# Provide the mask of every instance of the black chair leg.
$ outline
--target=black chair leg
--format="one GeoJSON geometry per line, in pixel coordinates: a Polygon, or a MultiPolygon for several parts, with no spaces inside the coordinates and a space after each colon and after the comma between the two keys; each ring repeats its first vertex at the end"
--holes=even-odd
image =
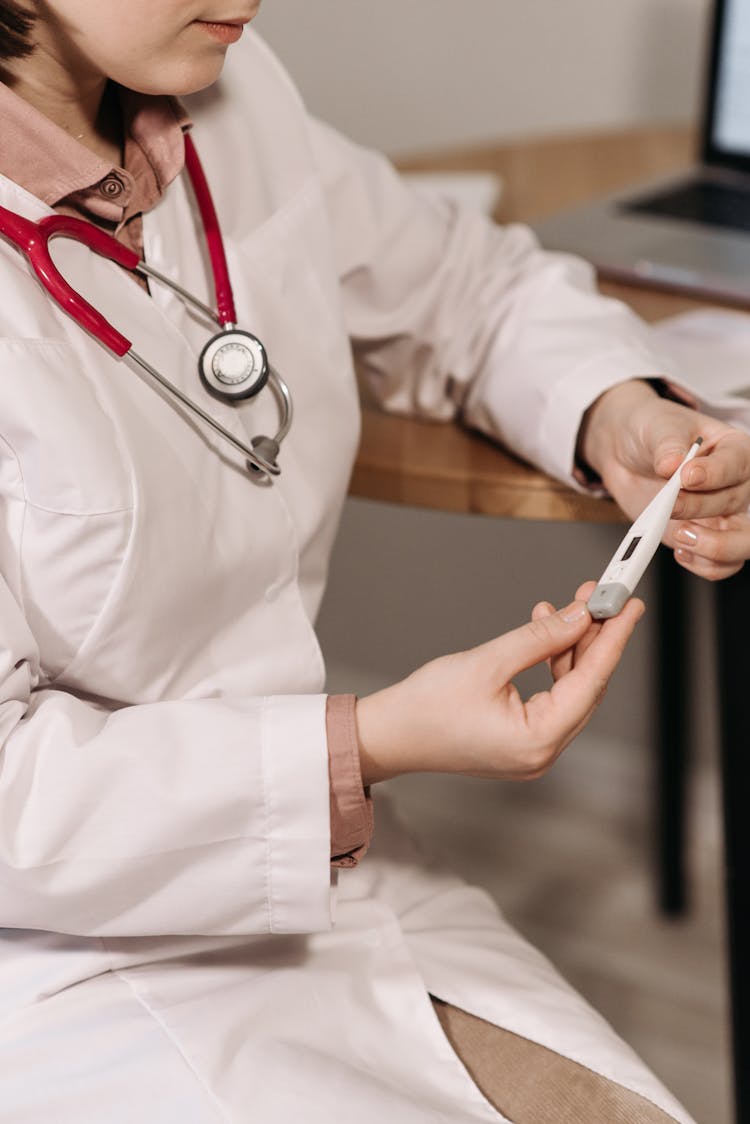
{"type": "Polygon", "coordinates": [[[663,913],[674,918],[686,910],[688,896],[685,864],[686,792],[689,752],[688,677],[689,671],[687,637],[687,574],[674,560],[670,551],[661,547],[655,560],[656,582],[656,640],[657,652],[656,685],[656,828],[659,904],[663,913]]]}
{"type": "Polygon", "coordinates": [[[738,1124],[747,1124],[750,1119],[750,747],[750,646],[748,629],[750,625],[750,572],[747,566],[741,573],[716,586],[720,718],[726,877],[726,898],[735,1093],[735,1118],[738,1124]]]}

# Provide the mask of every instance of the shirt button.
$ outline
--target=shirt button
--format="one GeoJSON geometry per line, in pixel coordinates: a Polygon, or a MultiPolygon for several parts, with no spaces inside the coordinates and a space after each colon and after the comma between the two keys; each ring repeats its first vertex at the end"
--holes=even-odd
{"type": "Polygon", "coordinates": [[[106,197],[112,199],[119,197],[124,190],[124,185],[121,179],[116,174],[111,173],[102,180],[99,185],[100,192],[106,197]]]}

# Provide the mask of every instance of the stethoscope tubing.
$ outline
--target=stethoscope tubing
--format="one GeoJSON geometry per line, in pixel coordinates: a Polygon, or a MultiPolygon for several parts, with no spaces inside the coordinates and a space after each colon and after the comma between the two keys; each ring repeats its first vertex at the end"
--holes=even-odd
{"type": "MultiPolygon", "coordinates": [[[[127,354],[147,373],[172,394],[189,410],[246,456],[250,466],[271,476],[281,475],[277,464],[266,459],[235,436],[131,348],[127,354]]],[[[223,321],[221,315],[162,272],[141,261],[135,271],[148,278],[154,279],[178,295],[182,300],[199,310],[224,329],[231,330],[237,327],[234,323],[223,321]]],[[[293,414],[291,394],[286,383],[274,368],[269,369],[269,386],[276,397],[281,423],[271,442],[278,447],[291,429],[293,414]]]]}
{"type": "Polygon", "coordinates": [[[144,262],[131,250],[91,223],[66,215],[49,215],[35,223],[0,206],[1,234],[10,239],[28,258],[37,278],[58,305],[119,358],[127,357],[185,407],[246,457],[248,467],[261,474],[268,484],[281,473],[276,460],[281,442],[290,430],[293,415],[291,394],[284,380],[268,361],[262,344],[257,338],[237,327],[233,294],[219,222],[204,172],[189,133],[185,138],[185,161],[200,213],[213,273],[217,310],[204,303],[171,278],[144,262]],[[210,392],[221,399],[232,402],[255,395],[267,382],[275,397],[279,413],[279,427],[273,439],[259,434],[248,444],[239,439],[134,350],[131,343],[65,281],[49,255],[48,242],[57,235],[79,240],[95,252],[131,271],[159,282],[218,325],[221,331],[214,339],[221,349],[211,351],[211,342],[201,355],[200,374],[210,392]],[[255,382],[233,394],[216,384],[212,370],[208,372],[203,360],[210,351],[206,364],[215,362],[222,349],[243,347],[261,359],[260,373],[255,382]]]}
{"type": "Polygon", "coordinates": [[[154,279],[175,293],[188,303],[203,313],[221,327],[232,328],[237,326],[233,323],[223,322],[215,310],[188,292],[185,288],[168,276],[143,261],[140,261],[133,271],[147,278],[154,279]]]}
{"type": "MultiPolygon", "coordinates": [[[[278,463],[268,460],[229,431],[217,420],[131,348],[125,357],[132,360],[160,385],[177,399],[190,411],[246,457],[251,467],[272,477],[281,475],[278,463]]],[[[276,397],[282,419],[282,424],[273,439],[273,443],[278,446],[290,429],[293,415],[291,396],[289,390],[284,381],[272,368],[269,375],[269,386],[276,397]]]]}
{"type": "Polygon", "coordinates": [[[184,139],[185,163],[199,210],[213,272],[218,321],[222,326],[236,323],[236,315],[233,294],[224,245],[218,218],[206,177],[190,133],[186,133],[184,139]]]}

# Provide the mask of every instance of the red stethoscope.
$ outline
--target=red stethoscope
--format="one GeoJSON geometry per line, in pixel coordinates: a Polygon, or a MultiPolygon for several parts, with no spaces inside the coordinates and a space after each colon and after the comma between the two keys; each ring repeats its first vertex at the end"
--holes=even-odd
{"type": "Polygon", "coordinates": [[[0,205],[0,234],[14,244],[27,258],[39,281],[59,307],[118,357],[128,357],[175,398],[244,455],[255,480],[269,484],[280,472],[277,461],[280,444],[291,428],[292,402],[288,386],[269,362],[265,348],[257,336],[236,327],[236,313],[221,232],[205,175],[190,136],[185,134],[185,162],[201,216],[212,269],[217,306],[216,312],[169,278],[142,261],[137,254],[88,221],[62,215],[49,215],[34,223],[0,205]],[[198,367],[201,380],[211,395],[230,403],[256,396],[267,384],[275,396],[279,412],[279,426],[274,438],[258,434],[247,446],[133,350],[131,343],[65,281],[51,259],[48,242],[58,235],[82,242],[95,252],[129,270],[163,284],[219,325],[221,330],[210,338],[199,356],[198,367]]]}

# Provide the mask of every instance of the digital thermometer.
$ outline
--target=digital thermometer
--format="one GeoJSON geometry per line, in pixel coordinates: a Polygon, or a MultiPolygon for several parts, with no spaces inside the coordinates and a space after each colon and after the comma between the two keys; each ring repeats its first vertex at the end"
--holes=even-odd
{"type": "Polygon", "coordinates": [[[593,619],[606,619],[617,615],[631,596],[658,547],[671,516],[681,487],[681,472],[683,467],[696,456],[703,441],[702,437],[697,439],[677,469],[643,511],[633,524],[618,548],[599,581],[588,602],[588,609],[593,619]]]}

